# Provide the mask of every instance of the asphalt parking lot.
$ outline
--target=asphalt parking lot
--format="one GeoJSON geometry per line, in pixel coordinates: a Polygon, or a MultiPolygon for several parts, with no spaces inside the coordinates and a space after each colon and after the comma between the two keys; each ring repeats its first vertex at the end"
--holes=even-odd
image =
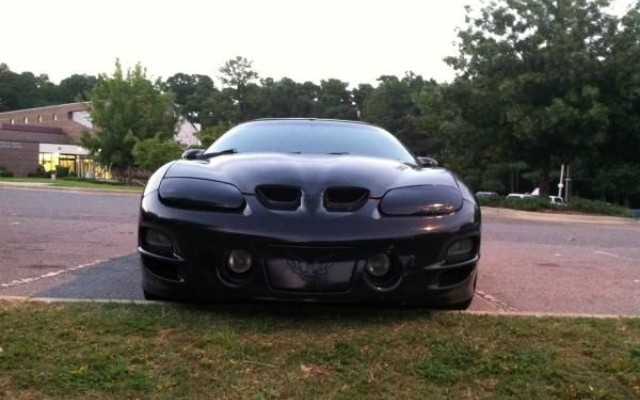
{"type": "MultiPolygon", "coordinates": [[[[607,314],[640,315],[640,222],[631,220],[627,223],[582,223],[524,219],[486,213],[483,222],[483,238],[478,293],[471,307],[476,310],[554,312],[607,314]]],[[[125,300],[142,299],[138,266],[135,250],[139,198],[135,195],[127,195],[0,187],[0,296],[20,296],[125,300]]]]}

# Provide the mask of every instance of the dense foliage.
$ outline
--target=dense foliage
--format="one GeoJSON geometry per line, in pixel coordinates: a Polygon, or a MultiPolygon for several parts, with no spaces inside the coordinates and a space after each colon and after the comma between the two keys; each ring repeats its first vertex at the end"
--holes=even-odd
{"type": "MultiPolygon", "coordinates": [[[[134,164],[150,167],[162,162],[150,161],[150,156],[141,151],[133,152],[134,146],[148,150],[157,148],[157,142],[163,139],[168,142],[172,139],[177,122],[177,117],[172,107],[174,100],[172,93],[160,91],[159,83],[153,83],[149,81],[143,68],[139,64],[124,74],[119,63],[116,63],[116,69],[112,76],[102,76],[100,81],[91,92],[90,114],[96,131],[92,134],[85,132],[81,139],[82,144],[90,150],[95,160],[101,164],[110,167],[118,178],[129,178],[134,164]]],[[[158,154],[158,150],[151,153],[158,154]]]]}
{"type": "Polygon", "coordinates": [[[597,214],[630,217],[630,209],[598,200],[593,200],[574,197],[569,204],[561,205],[552,204],[544,198],[535,197],[527,198],[506,198],[498,196],[478,198],[482,206],[506,208],[527,211],[544,211],[573,212],[591,214],[597,214]]]}
{"type": "MultiPolygon", "coordinates": [[[[628,205],[640,205],[640,1],[619,18],[605,12],[610,0],[499,0],[488,2],[479,10],[466,9],[466,24],[458,32],[458,53],[445,60],[458,74],[452,82],[440,83],[409,72],[402,77],[385,75],[374,85],[326,79],[318,83],[260,77],[250,61],[240,56],[230,60],[215,72],[219,87],[210,76],[178,73],[159,83],[155,88],[165,96],[172,91],[179,113],[204,127],[199,139],[207,145],[232,125],[251,119],[274,117],[305,117],[357,119],[378,124],[400,137],[416,154],[433,156],[460,175],[473,189],[497,191],[501,193],[529,191],[539,186],[542,194],[555,193],[561,164],[571,164],[573,194],[628,205]]],[[[55,86],[43,75],[11,72],[6,65],[0,65],[0,111],[47,104],[85,97],[88,90],[105,77],[72,76],[55,86]]],[[[119,129],[119,139],[130,150],[135,142],[119,129]]],[[[141,133],[132,125],[132,135],[148,138],[158,133],[153,129],[141,133]]],[[[100,84],[92,94],[100,96],[100,84]]]]}
{"type": "Polygon", "coordinates": [[[63,80],[57,85],[49,81],[48,76],[44,74],[36,75],[31,72],[18,73],[11,71],[8,65],[0,62],[0,112],[28,108],[57,104],[69,103],[77,101],[85,101],[98,80],[95,76],[75,74],[63,80]]]}

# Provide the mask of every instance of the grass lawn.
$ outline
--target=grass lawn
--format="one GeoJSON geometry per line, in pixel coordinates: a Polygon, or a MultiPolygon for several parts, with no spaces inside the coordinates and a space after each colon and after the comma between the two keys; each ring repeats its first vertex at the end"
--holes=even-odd
{"type": "Polygon", "coordinates": [[[53,304],[0,302],[0,399],[110,399],[141,398],[174,399],[378,399],[471,399],[482,398],[631,399],[640,397],[640,319],[574,319],[479,316],[411,309],[326,307],[282,304],[255,304],[208,306],[53,304]]]}
{"type": "Polygon", "coordinates": [[[142,187],[106,182],[101,182],[78,180],[68,180],[61,178],[54,180],[46,178],[15,178],[0,178],[0,182],[31,183],[43,183],[58,187],[69,187],[84,188],[108,190],[123,190],[142,191],[142,187]]]}

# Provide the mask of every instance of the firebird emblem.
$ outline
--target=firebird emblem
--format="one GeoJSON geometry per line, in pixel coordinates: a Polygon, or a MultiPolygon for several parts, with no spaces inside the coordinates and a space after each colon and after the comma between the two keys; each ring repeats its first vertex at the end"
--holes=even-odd
{"type": "Polygon", "coordinates": [[[334,264],[334,256],[328,256],[314,261],[305,261],[296,257],[290,257],[287,259],[287,263],[290,269],[306,282],[311,282],[316,280],[320,277],[327,274],[329,270],[334,264]]]}

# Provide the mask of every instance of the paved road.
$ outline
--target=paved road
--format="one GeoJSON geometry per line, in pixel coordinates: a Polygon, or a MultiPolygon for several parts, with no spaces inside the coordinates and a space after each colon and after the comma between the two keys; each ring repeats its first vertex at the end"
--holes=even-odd
{"type": "MultiPolygon", "coordinates": [[[[0,295],[15,295],[104,299],[141,299],[140,280],[135,249],[138,200],[137,196],[74,193],[45,190],[31,190],[0,187],[0,295]]],[[[483,252],[480,267],[479,292],[471,308],[479,310],[501,310],[604,313],[640,315],[640,222],[621,225],[605,225],[526,221],[500,216],[485,216],[483,230],[483,252]]]]}

